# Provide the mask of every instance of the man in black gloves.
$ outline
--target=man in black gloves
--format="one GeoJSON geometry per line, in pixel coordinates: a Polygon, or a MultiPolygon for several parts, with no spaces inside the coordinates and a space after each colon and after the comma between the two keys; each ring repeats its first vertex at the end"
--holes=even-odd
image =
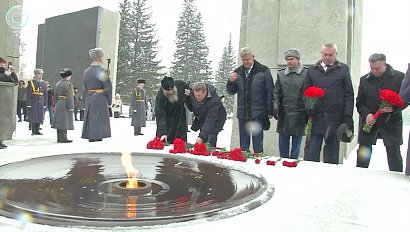
{"type": "Polygon", "coordinates": [[[339,142],[336,131],[341,124],[345,123],[352,131],[354,126],[352,117],[353,113],[354,99],[354,94],[349,69],[347,65],[341,62],[336,59],[337,51],[337,45],[330,43],[322,45],[321,54],[321,59],[312,66],[308,68],[306,77],[302,91],[312,86],[316,86],[322,88],[325,92],[325,96],[318,99],[313,110],[308,111],[307,114],[313,116],[312,129],[309,145],[309,152],[304,158],[305,160],[319,162],[323,139],[325,141],[324,152],[324,163],[338,164],[339,160],[339,142]]]}

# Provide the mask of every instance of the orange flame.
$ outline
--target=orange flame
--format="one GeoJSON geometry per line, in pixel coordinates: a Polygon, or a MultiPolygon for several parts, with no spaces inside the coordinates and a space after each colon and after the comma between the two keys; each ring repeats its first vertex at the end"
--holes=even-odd
{"type": "Polygon", "coordinates": [[[132,160],[131,153],[129,152],[122,152],[121,161],[121,162],[125,169],[128,177],[126,184],[126,188],[138,188],[138,183],[137,176],[139,175],[138,170],[134,168],[132,164],[132,160]]]}
{"type": "Polygon", "coordinates": [[[128,178],[127,182],[126,183],[126,188],[129,188],[134,189],[138,188],[138,182],[137,178],[133,177],[134,178],[128,178]]]}
{"type": "Polygon", "coordinates": [[[126,213],[126,217],[129,218],[137,218],[137,198],[132,198],[128,197],[127,200],[126,207],[127,205],[126,213]]]}

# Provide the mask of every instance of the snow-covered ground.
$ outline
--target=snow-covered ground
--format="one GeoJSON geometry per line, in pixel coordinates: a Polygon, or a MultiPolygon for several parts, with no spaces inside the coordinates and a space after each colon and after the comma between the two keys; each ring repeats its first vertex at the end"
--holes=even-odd
{"type": "MultiPolygon", "coordinates": [[[[223,160],[219,160],[214,157],[199,157],[199,159],[206,159],[258,173],[265,177],[269,183],[275,187],[275,193],[271,200],[259,207],[246,213],[222,220],[194,222],[155,228],[144,230],[167,231],[221,231],[225,230],[244,231],[365,231],[410,231],[410,179],[402,173],[388,172],[387,160],[383,144],[380,142],[374,147],[370,169],[355,168],[356,156],[354,150],[343,165],[332,165],[320,163],[302,162],[295,168],[283,167],[280,163],[275,166],[257,165],[250,161],[245,163],[223,160]]],[[[155,136],[155,123],[151,121],[147,122],[147,127],[142,129],[143,136],[134,136],[129,118],[111,118],[112,137],[101,142],[91,143],[81,138],[82,122],[75,122],[75,131],[68,131],[68,138],[75,141],[70,144],[56,144],[56,130],[51,129],[47,119],[42,127],[43,136],[31,136],[27,122],[18,122],[16,132],[12,141],[5,141],[9,148],[0,151],[0,165],[36,157],[81,152],[120,152],[124,151],[143,152],[155,152],[146,148],[146,143],[155,136]]],[[[57,228],[48,226],[27,224],[22,230],[17,227],[22,224],[17,220],[0,218],[0,231],[136,231],[136,229],[107,228],[106,230],[99,229],[71,228],[57,228]]],[[[219,136],[218,146],[229,148],[231,135],[232,121],[228,120],[224,129],[219,136]]],[[[188,136],[188,142],[194,143],[198,133],[190,132],[188,136]]],[[[409,126],[404,128],[404,142],[408,139],[409,126]]],[[[405,159],[407,144],[401,146],[403,158],[405,159]]],[[[30,177],[30,170],[28,166],[27,176],[30,177]]],[[[161,153],[168,153],[165,148],[161,153]]]]}

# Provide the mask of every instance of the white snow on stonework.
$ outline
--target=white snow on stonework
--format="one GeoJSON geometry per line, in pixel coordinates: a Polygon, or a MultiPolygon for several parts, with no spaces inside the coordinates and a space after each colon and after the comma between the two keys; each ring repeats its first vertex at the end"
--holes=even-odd
{"type": "MultiPolygon", "coordinates": [[[[271,200],[251,211],[231,217],[218,220],[209,221],[205,219],[184,223],[179,223],[149,228],[75,228],[55,227],[28,223],[23,220],[16,220],[0,217],[0,231],[60,232],[105,231],[162,231],[166,232],[231,231],[306,231],[310,232],[325,231],[401,231],[406,232],[410,231],[410,178],[401,173],[389,172],[383,143],[379,141],[377,145],[373,147],[373,154],[369,169],[355,168],[356,150],[353,151],[343,165],[334,165],[302,161],[296,168],[283,167],[280,162],[275,166],[268,166],[262,163],[258,165],[251,160],[246,163],[215,159],[217,157],[196,157],[229,166],[265,177],[269,184],[276,189],[271,200]]],[[[81,138],[82,122],[75,121],[75,131],[68,131],[68,138],[75,141],[70,144],[62,144],[56,143],[56,131],[51,129],[47,119],[42,127],[43,136],[32,136],[27,122],[19,122],[13,140],[5,142],[9,147],[0,151],[0,165],[36,157],[85,152],[119,152],[126,151],[150,153],[159,152],[146,149],[146,144],[155,137],[156,123],[148,120],[147,127],[142,129],[143,136],[134,136],[129,118],[111,118],[112,137],[99,142],[91,143],[81,138]]],[[[219,134],[218,147],[230,147],[232,120],[228,120],[223,131],[219,134]]],[[[194,132],[188,132],[188,142],[194,143],[198,134],[194,132]]],[[[28,166],[27,173],[20,174],[29,177],[40,170],[31,170],[28,166]]],[[[404,142],[408,139],[409,126],[404,126],[404,142]]],[[[407,143],[401,146],[404,163],[407,149],[407,143]]],[[[168,146],[160,153],[171,156],[168,146]]],[[[267,133],[276,133],[272,129],[267,133]]],[[[181,156],[193,156],[188,153],[181,156]]],[[[272,160],[278,160],[275,156],[272,160]]]]}

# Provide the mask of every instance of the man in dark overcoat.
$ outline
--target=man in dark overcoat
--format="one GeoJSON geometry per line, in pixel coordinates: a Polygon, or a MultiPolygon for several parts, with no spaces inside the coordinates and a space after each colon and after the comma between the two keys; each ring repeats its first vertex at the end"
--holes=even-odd
{"type": "Polygon", "coordinates": [[[134,128],[134,136],[143,135],[141,132],[141,127],[145,127],[146,125],[146,106],[147,108],[146,96],[145,92],[144,87],[146,81],[142,79],[141,79],[137,81],[138,83],[136,88],[134,88],[131,94],[131,109],[132,115],[131,124],[134,128]]]}
{"type": "Polygon", "coordinates": [[[190,95],[190,91],[187,83],[181,80],[175,80],[171,77],[165,76],[161,82],[161,87],[158,92],[156,98],[155,109],[157,129],[156,134],[161,140],[170,142],[171,144],[177,137],[185,141],[187,140],[187,131],[188,129],[186,121],[185,103],[189,110],[192,110],[192,99],[190,95]]]}
{"type": "Polygon", "coordinates": [[[37,69],[33,71],[35,76],[34,76],[33,80],[28,81],[27,92],[27,99],[28,116],[28,120],[31,125],[32,135],[42,135],[39,130],[40,130],[40,126],[44,121],[44,110],[46,109],[48,101],[47,87],[47,83],[42,79],[44,73],[42,69],[37,69]]]}
{"type": "Polygon", "coordinates": [[[193,107],[194,121],[191,128],[194,131],[201,130],[195,143],[204,143],[206,142],[213,147],[216,147],[218,134],[222,130],[225,123],[227,114],[222,102],[218,95],[215,87],[211,85],[204,82],[197,82],[193,87],[193,107]]]}
{"type": "Polygon", "coordinates": [[[111,137],[110,121],[108,108],[112,105],[112,85],[109,76],[109,71],[103,67],[104,57],[104,51],[100,48],[94,48],[89,51],[89,55],[92,60],[91,66],[84,71],[84,85],[83,102],[85,98],[85,107],[83,127],[82,134],[82,138],[87,139],[91,142],[102,141],[103,138],[111,137]]]}
{"type": "Polygon", "coordinates": [[[379,96],[379,91],[383,89],[388,89],[393,91],[399,93],[404,76],[404,73],[394,70],[390,65],[386,63],[386,57],[384,54],[376,53],[369,56],[370,72],[361,77],[356,102],[357,110],[360,116],[359,131],[359,138],[358,136],[359,147],[357,151],[357,167],[367,168],[370,162],[372,151],[372,145],[376,144],[378,138],[382,138],[386,148],[389,170],[392,171],[403,172],[403,164],[400,150],[400,146],[403,142],[402,133],[402,109],[394,107],[388,106],[381,109],[382,113],[378,119],[374,120],[373,115],[381,107],[381,100],[379,96]],[[363,126],[367,123],[374,126],[369,134],[363,130],[363,126]]]}
{"type": "Polygon", "coordinates": [[[269,119],[273,117],[273,90],[274,86],[271,73],[268,67],[255,60],[253,51],[248,46],[241,49],[240,54],[243,64],[231,73],[226,85],[227,92],[232,95],[237,94],[237,115],[239,126],[240,146],[242,150],[249,150],[250,142],[251,135],[254,153],[259,153],[263,152],[263,130],[268,128],[270,125],[269,119]]]}
{"type": "Polygon", "coordinates": [[[337,46],[332,43],[327,43],[322,46],[321,53],[321,59],[312,66],[308,68],[302,91],[312,86],[316,86],[321,88],[325,91],[325,96],[318,99],[314,108],[310,108],[306,99],[305,104],[307,110],[307,114],[313,117],[312,130],[309,142],[309,152],[304,158],[305,160],[319,162],[323,141],[325,142],[323,159],[325,163],[339,164],[339,147],[340,143],[337,137],[336,131],[341,124],[345,123],[353,130],[353,121],[354,93],[352,83],[348,66],[336,59],[337,51],[337,46]]]}

